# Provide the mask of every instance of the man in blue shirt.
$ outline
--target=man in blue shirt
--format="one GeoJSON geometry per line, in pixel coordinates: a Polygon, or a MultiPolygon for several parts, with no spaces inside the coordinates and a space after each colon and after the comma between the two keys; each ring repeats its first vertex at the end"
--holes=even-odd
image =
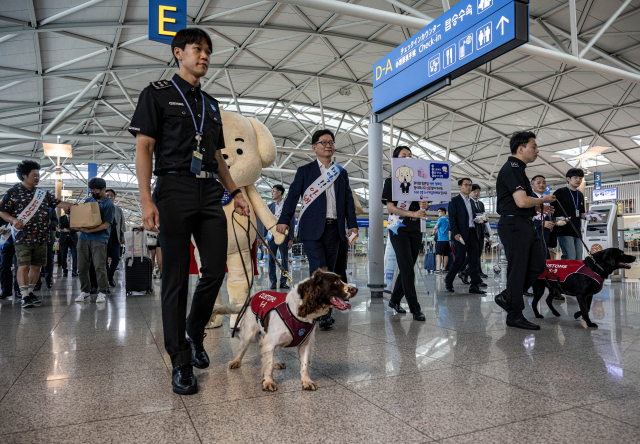
{"type": "Polygon", "coordinates": [[[72,227],[80,232],[77,248],[78,264],[78,270],[82,294],[75,299],[76,302],[82,302],[90,298],[90,279],[89,270],[92,261],[96,271],[99,290],[96,303],[105,303],[108,283],[106,267],[107,259],[107,245],[110,235],[111,227],[115,214],[115,207],[112,201],[106,196],[106,182],[103,178],[94,177],[88,181],[91,196],[84,202],[98,202],[102,223],[95,228],[82,228],[72,227]]]}
{"type": "Polygon", "coordinates": [[[437,232],[437,239],[435,251],[436,253],[436,268],[435,273],[442,273],[446,268],[451,249],[449,239],[449,220],[446,214],[446,208],[438,208],[438,214],[439,218],[432,231],[432,236],[437,232]]]}

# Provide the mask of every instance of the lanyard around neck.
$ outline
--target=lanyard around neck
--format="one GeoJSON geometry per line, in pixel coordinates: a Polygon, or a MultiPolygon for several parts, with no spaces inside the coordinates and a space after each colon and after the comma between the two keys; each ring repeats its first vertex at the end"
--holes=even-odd
{"type": "Polygon", "coordinates": [[[182,97],[185,103],[191,114],[195,129],[197,135],[201,135],[203,132],[203,128],[205,117],[205,113],[204,98],[201,91],[200,92],[201,97],[202,101],[202,113],[201,115],[202,117],[199,129],[198,127],[193,112],[190,107],[186,98],[182,92],[173,79],[171,81],[178,91],[182,97]]]}
{"type": "Polygon", "coordinates": [[[579,192],[580,191],[576,190],[576,196],[574,200],[574,198],[573,191],[569,188],[570,193],[572,198],[572,201],[574,204],[575,209],[578,210],[579,196],[579,192]]]}

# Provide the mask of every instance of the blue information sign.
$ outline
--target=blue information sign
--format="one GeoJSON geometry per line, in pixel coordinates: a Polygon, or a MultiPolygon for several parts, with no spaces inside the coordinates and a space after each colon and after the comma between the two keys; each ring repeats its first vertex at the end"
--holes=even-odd
{"type": "Polygon", "coordinates": [[[149,0],[148,21],[148,39],[154,41],[170,45],[175,34],[180,30],[187,27],[187,0],[149,0]]]}
{"type": "Polygon", "coordinates": [[[475,68],[527,42],[529,34],[528,23],[528,0],[462,0],[401,45],[373,65],[374,86],[373,93],[373,111],[379,113],[404,101],[408,102],[406,106],[413,104],[408,99],[444,78],[454,79],[475,68]]]}
{"type": "Polygon", "coordinates": [[[601,188],[601,173],[599,172],[595,172],[594,175],[594,183],[595,183],[594,187],[596,190],[600,190],[601,188]]]}

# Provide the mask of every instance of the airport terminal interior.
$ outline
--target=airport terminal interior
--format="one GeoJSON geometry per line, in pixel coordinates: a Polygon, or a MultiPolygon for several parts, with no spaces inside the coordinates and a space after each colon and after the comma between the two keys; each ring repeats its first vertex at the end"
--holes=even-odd
{"type": "MultiPolygon", "coordinates": [[[[640,0],[0,0],[0,191],[3,195],[17,183],[16,166],[25,159],[40,163],[40,188],[74,205],[86,201],[88,180],[99,176],[116,195],[112,203],[122,209],[127,233],[143,225],[136,164],[136,139],[127,131],[144,88],[170,80],[179,72],[170,47],[171,34],[156,35],[158,26],[171,30],[174,23],[205,31],[212,41],[209,70],[200,80],[202,90],[219,101],[222,124],[246,118],[246,127],[267,128],[276,146],[270,157],[252,133],[253,147],[241,138],[224,138],[231,177],[245,187],[254,186],[264,203],[273,203],[272,188],[281,184],[287,192],[301,167],[317,160],[311,144],[314,131],[325,128],[335,133],[334,161],[347,171],[357,210],[358,237],[348,249],[346,267],[347,283],[359,289],[348,310],[333,310],[334,325],[316,329],[309,373],[318,390],[302,390],[300,357],[295,347],[275,349],[275,361],[285,364],[272,372],[278,391],[264,391],[260,344],[251,344],[239,369],[228,367],[241,348],[229,314],[218,328],[207,328],[203,344],[212,364],[207,369],[193,369],[200,389],[192,396],[172,392],[172,365],[163,334],[162,280],[175,270],[155,269],[149,291],[127,291],[126,247],[104,303],[93,295],[80,303],[80,278],[63,270],[59,254],[37,295],[41,303],[26,309],[0,269],[0,443],[282,443],[286,442],[375,443],[502,443],[521,442],[640,443],[640,260],[613,274],[592,299],[590,316],[597,329],[573,315],[580,310],[578,299],[571,295],[552,301],[560,316],[554,316],[542,298],[536,319],[531,294],[524,293],[524,317],[540,326],[540,331],[508,327],[506,314],[494,300],[506,287],[507,263],[498,232],[496,182],[510,152],[509,139],[515,131],[534,131],[540,154],[526,169],[527,176],[544,175],[550,194],[567,185],[566,172],[573,167],[583,170],[582,190],[586,205],[605,220],[582,223],[589,253],[616,246],[629,256],[640,255],[640,0]],[[385,229],[390,214],[380,201],[383,180],[392,175],[392,151],[399,145],[410,147],[414,158],[450,167],[451,197],[459,194],[458,179],[467,178],[479,186],[492,242],[480,258],[486,294],[475,294],[456,276],[452,293],[445,288],[445,275],[426,264],[435,251],[432,229],[439,218],[434,206],[428,211],[413,281],[425,321],[401,313],[389,307],[389,295],[399,271],[384,253],[391,230],[385,229]],[[416,66],[423,60],[425,68],[384,94],[400,94],[408,82],[420,82],[425,93],[399,105],[379,106],[386,75],[416,66]],[[434,65],[440,30],[456,34],[453,54],[442,43],[434,65]],[[498,46],[510,32],[527,37],[507,50],[498,46]],[[424,89],[445,71],[451,75],[439,90],[424,89]],[[398,47],[403,54],[392,64],[375,67],[398,47]],[[248,156],[261,156],[262,167],[248,173],[248,156]],[[473,26],[491,22],[491,32],[473,26]]],[[[309,278],[309,254],[296,237],[287,256],[293,285],[309,278]]],[[[252,294],[272,289],[265,248],[258,249],[252,294]]],[[[188,307],[198,282],[197,268],[189,278],[188,307]]],[[[209,232],[210,241],[197,249],[225,249],[209,232]]],[[[221,299],[230,305],[227,277],[221,287],[221,299]]]]}

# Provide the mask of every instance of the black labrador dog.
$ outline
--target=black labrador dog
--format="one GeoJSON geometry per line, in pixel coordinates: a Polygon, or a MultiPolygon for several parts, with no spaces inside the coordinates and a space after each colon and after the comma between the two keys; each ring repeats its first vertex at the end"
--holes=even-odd
{"type": "MultiPolygon", "coordinates": [[[[548,279],[539,278],[533,286],[534,297],[532,307],[536,318],[543,318],[538,309],[538,303],[544,293],[544,289],[548,287],[549,291],[546,302],[551,312],[556,316],[560,316],[559,312],[553,307],[552,302],[555,295],[560,294],[575,296],[579,304],[580,310],[574,314],[575,319],[582,317],[588,327],[597,328],[599,325],[590,321],[589,314],[593,296],[601,291],[602,285],[590,276],[583,274],[575,273],[566,277],[564,283],[548,279]]],[[[604,280],[617,269],[630,269],[630,263],[635,262],[635,257],[625,254],[622,250],[615,248],[609,248],[593,254],[583,261],[585,266],[604,280]]]]}

